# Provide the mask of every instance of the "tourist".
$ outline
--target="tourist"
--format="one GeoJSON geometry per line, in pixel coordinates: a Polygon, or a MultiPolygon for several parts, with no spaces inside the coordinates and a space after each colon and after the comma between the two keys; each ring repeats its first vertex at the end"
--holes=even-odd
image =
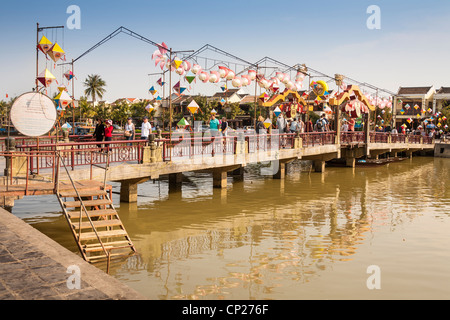
{"type": "Polygon", "coordinates": [[[306,123],[306,132],[313,132],[313,124],[310,118],[309,118],[307,122],[306,123]]]}
{"type": "Polygon", "coordinates": [[[324,132],[326,129],[327,121],[325,117],[325,114],[322,114],[320,118],[316,121],[315,127],[315,131],[322,132],[324,132]]]}
{"type": "Polygon", "coordinates": [[[228,123],[226,117],[223,117],[221,123],[221,131],[223,136],[226,137],[228,132],[228,123]]]}
{"type": "Polygon", "coordinates": [[[143,119],[143,122],[141,128],[141,139],[144,140],[148,140],[149,136],[151,132],[152,128],[147,116],[146,115],[143,119]]]}
{"type": "MultiPolygon", "coordinates": [[[[94,131],[93,136],[97,142],[103,141],[105,132],[105,126],[103,123],[102,119],[98,118],[97,119],[97,123],[94,131]]],[[[101,151],[103,146],[101,145],[103,144],[97,144],[97,146],[100,150],[101,151]]]]}
{"type": "Polygon", "coordinates": [[[300,117],[298,120],[298,124],[299,130],[298,128],[299,133],[304,133],[305,131],[305,124],[300,117]]]}
{"type": "Polygon", "coordinates": [[[392,136],[393,135],[397,135],[398,133],[398,131],[394,126],[392,130],[391,131],[392,136]]]}
{"type": "Polygon", "coordinates": [[[349,128],[348,123],[346,119],[343,119],[343,123],[341,127],[341,131],[344,132],[348,132],[349,128]]]}
{"type": "Polygon", "coordinates": [[[355,120],[352,118],[350,118],[348,122],[348,131],[352,131],[351,132],[355,131],[355,120]]]}
{"type": "Polygon", "coordinates": [[[299,131],[299,126],[297,118],[294,118],[291,122],[289,128],[289,129],[291,133],[295,133],[299,131]]]}
{"type": "MultiPolygon", "coordinates": [[[[104,130],[105,134],[105,142],[107,142],[112,141],[112,133],[114,128],[112,124],[113,124],[112,120],[106,120],[106,126],[104,130]]],[[[107,150],[108,153],[110,149],[110,144],[107,144],[106,148],[107,150]]]]}
{"type": "Polygon", "coordinates": [[[278,129],[280,134],[287,132],[288,132],[288,125],[287,121],[283,116],[283,114],[280,114],[277,119],[276,126],[277,124],[277,129],[278,129]]]}
{"type": "Polygon", "coordinates": [[[264,119],[261,115],[260,117],[259,115],[258,120],[256,124],[255,130],[256,134],[258,134],[263,133],[260,131],[265,129],[264,123],[264,119]]]}
{"type": "MultiPolygon", "coordinates": [[[[124,130],[124,135],[127,141],[128,140],[134,140],[135,134],[135,126],[133,122],[131,117],[130,116],[127,120],[127,122],[125,125],[124,130]]],[[[127,146],[131,146],[132,145],[131,143],[127,143],[127,146]]]]}
{"type": "Polygon", "coordinates": [[[219,128],[220,124],[218,120],[216,119],[215,114],[212,114],[209,123],[210,130],[211,132],[211,136],[217,136],[218,132],[219,132],[219,128]]]}

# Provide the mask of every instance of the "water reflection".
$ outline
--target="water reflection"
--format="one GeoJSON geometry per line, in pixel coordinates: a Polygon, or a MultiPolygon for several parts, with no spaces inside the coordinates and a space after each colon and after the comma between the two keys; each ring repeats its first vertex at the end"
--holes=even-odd
{"type": "MultiPolygon", "coordinates": [[[[245,179],[240,181],[229,176],[228,190],[212,189],[212,177],[207,174],[189,174],[184,177],[182,192],[169,193],[166,181],[148,182],[139,186],[139,204],[120,204],[119,214],[136,246],[139,254],[114,264],[109,273],[153,299],[276,299],[281,298],[298,299],[302,285],[317,281],[321,274],[332,271],[337,264],[351,262],[358,255],[365,256],[368,248],[360,249],[375,240],[377,233],[394,232],[405,224],[426,214],[442,219],[450,212],[450,192],[446,186],[449,179],[450,163],[448,159],[416,158],[415,159],[374,168],[328,168],[324,174],[301,172],[291,165],[290,173],[284,181],[260,176],[257,168],[248,166],[245,179]]],[[[49,217],[34,224],[44,232],[50,224],[63,224],[62,218],[49,217]]],[[[70,234],[63,225],[53,237],[67,245],[70,234]]]]}

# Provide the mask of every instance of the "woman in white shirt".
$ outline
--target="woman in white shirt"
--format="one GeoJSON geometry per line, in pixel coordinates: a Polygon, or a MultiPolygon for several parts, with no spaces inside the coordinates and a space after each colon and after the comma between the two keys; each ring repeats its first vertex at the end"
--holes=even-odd
{"type": "MultiPolygon", "coordinates": [[[[132,118],[131,117],[127,119],[127,124],[125,124],[125,128],[124,126],[126,140],[134,140],[135,134],[135,126],[132,122],[132,118]]],[[[131,146],[132,145],[131,143],[127,143],[127,146],[131,146]]]]}

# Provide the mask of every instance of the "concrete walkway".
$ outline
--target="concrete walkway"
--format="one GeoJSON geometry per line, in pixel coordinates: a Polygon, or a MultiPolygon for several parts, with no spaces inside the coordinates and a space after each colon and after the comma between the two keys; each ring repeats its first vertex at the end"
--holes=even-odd
{"type": "Polygon", "coordinates": [[[0,208],[0,300],[110,300],[114,299],[135,300],[142,300],[147,299],[139,293],[123,284],[116,279],[84,261],[81,257],[77,256],[12,214],[0,208]]]}

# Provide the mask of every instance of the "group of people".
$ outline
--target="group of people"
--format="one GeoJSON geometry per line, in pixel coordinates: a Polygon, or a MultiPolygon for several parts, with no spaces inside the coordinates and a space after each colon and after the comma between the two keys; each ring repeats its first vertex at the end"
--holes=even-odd
{"type": "MultiPolygon", "coordinates": [[[[324,113],[314,124],[310,118],[305,122],[299,117],[295,117],[291,119],[287,119],[282,113],[277,118],[276,125],[273,127],[279,130],[279,133],[296,133],[315,132],[321,132],[330,131],[330,123],[324,113]]],[[[264,125],[264,118],[260,115],[257,121],[255,130],[258,135],[262,130],[266,129],[264,125]]]]}
{"type": "MultiPolygon", "coordinates": [[[[112,136],[114,128],[113,121],[108,119],[104,121],[100,118],[97,118],[97,123],[94,131],[93,136],[98,143],[103,141],[107,142],[112,141],[112,136]]],[[[136,132],[136,128],[131,117],[129,117],[125,125],[124,130],[124,138],[127,140],[135,140],[136,132]]],[[[152,131],[152,128],[147,116],[145,116],[142,123],[141,130],[141,139],[147,140],[149,136],[152,131]]],[[[97,144],[98,148],[100,148],[103,152],[103,148],[101,144],[97,144]]],[[[109,149],[109,144],[107,144],[107,152],[109,149]]],[[[126,145],[131,146],[131,142],[126,145]]]]}

